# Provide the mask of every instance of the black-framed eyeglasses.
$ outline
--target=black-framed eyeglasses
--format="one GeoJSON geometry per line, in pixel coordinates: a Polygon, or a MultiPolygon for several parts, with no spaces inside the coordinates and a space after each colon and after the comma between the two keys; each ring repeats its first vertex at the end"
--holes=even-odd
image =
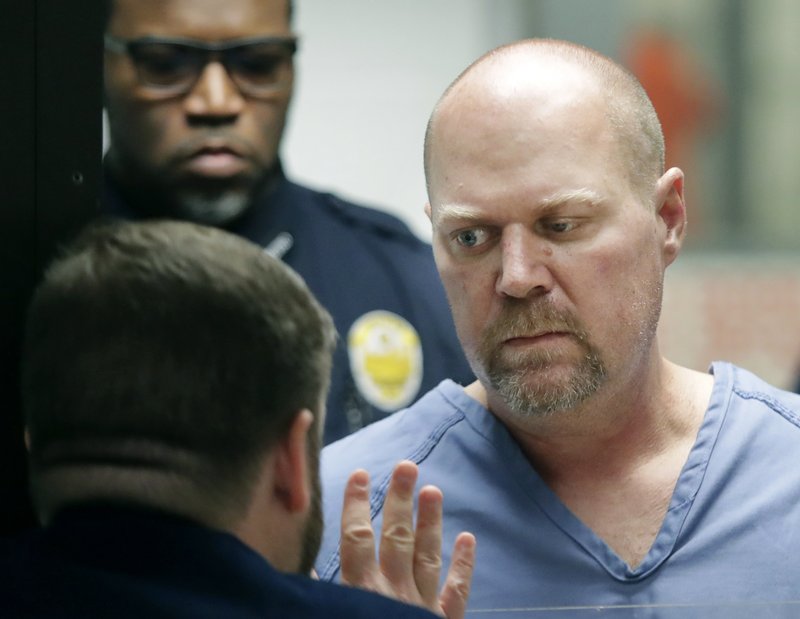
{"type": "Polygon", "coordinates": [[[213,60],[219,61],[243,94],[258,97],[266,97],[285,90],[290,85],[292,76],[292,58],[297,48],[297,39],[293,37],[266,37],[233,39],[221,42],[211,43],[193,39],[176,38],[145,37],[134,39],[125,39],[106,34],[104,38],[105,49],[115,53],[125,53],[131,58],[141,84],[160,96],[170,97],[185,94],[194,87],[207,64],[213,60]]]}

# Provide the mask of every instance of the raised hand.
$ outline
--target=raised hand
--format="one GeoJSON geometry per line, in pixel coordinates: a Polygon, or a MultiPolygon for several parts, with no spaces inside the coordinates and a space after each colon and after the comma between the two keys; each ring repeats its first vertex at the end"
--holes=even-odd
{"type": "Polygon", "coordinates": [[[413,496],[418,473],[417,465],[409,461],[402,461],[395,467],[384,504],[380,546],[376,561],[375,536],[370,517],[369,494],[369,477],[365,470],[357,470],[351,475],[346,486],[342,515],[341,570],[343,583],[374,591],[399,600],[424,607],[449,619],[462,619],[465,614],[475,559],[475,537],[469,533],[460,533],[456,540],[445,583],[440,592],[438,586],[442,563],[441,555],[442,533],[442,493],[436,486],[425,486],[419,492],[416,529],[413,522],[413,496]]]}

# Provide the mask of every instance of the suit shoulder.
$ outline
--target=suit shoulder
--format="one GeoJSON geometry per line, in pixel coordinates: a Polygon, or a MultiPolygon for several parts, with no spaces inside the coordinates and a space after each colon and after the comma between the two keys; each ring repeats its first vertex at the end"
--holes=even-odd
{"type": "Polygon", "coordinates": [[[298,611],[292,616],[323,617],[329,618],[370,619],[379,616],[383,619],[434,619],[435,615],[422,608],[405,604],[372,592],[321,581],[308,581],[301,587],[302,598],[312,608],[307,608],[307,614],[298,611]]]}

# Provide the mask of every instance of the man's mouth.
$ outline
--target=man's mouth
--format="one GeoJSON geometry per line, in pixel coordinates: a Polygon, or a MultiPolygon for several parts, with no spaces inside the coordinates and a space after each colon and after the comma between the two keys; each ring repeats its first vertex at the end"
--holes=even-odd
{"type": "Polygon", "coordinates": [[[504,340],[504,344],[510,346],[524,346],[538,344],[555,343],[571,336],[572,334],[566,331],[545,331],[536,333],[515,335],[504,340]]]}
{"type": "Polygon", "coordinates": [[[185,167],[191,174],[208,177],[223,178],[239,175],[247,169],[247,161],[238,151],[228,146],[204,146],[191,153],[185,162],[185,167]]]}

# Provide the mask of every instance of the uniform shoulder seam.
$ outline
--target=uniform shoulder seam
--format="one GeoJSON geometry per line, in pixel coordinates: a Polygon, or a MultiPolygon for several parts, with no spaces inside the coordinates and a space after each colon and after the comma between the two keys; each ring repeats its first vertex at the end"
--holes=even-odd
{"type": "Polygon", "coordinates": [[[396,236],[407,242],[422,245],[426,244],[413,233],[406,223],[396,216],[374,207],[361,205],[350,202],[330,193],[325,193],[321,195],[330,209],[339,216],[361,225],[364,229],[383,234],[388,234],[396,236]]]}
{"type": "Polygon", "coordinates": [[[734,387],[733,391],[739,398],[760,401],[771,409],[779,414],[796,427],[800,428],[800,416],[794,411],[787,407],[781,402],[769,394],[759,391],[752,391],[744,390],[738,387],[734,387]]]}

